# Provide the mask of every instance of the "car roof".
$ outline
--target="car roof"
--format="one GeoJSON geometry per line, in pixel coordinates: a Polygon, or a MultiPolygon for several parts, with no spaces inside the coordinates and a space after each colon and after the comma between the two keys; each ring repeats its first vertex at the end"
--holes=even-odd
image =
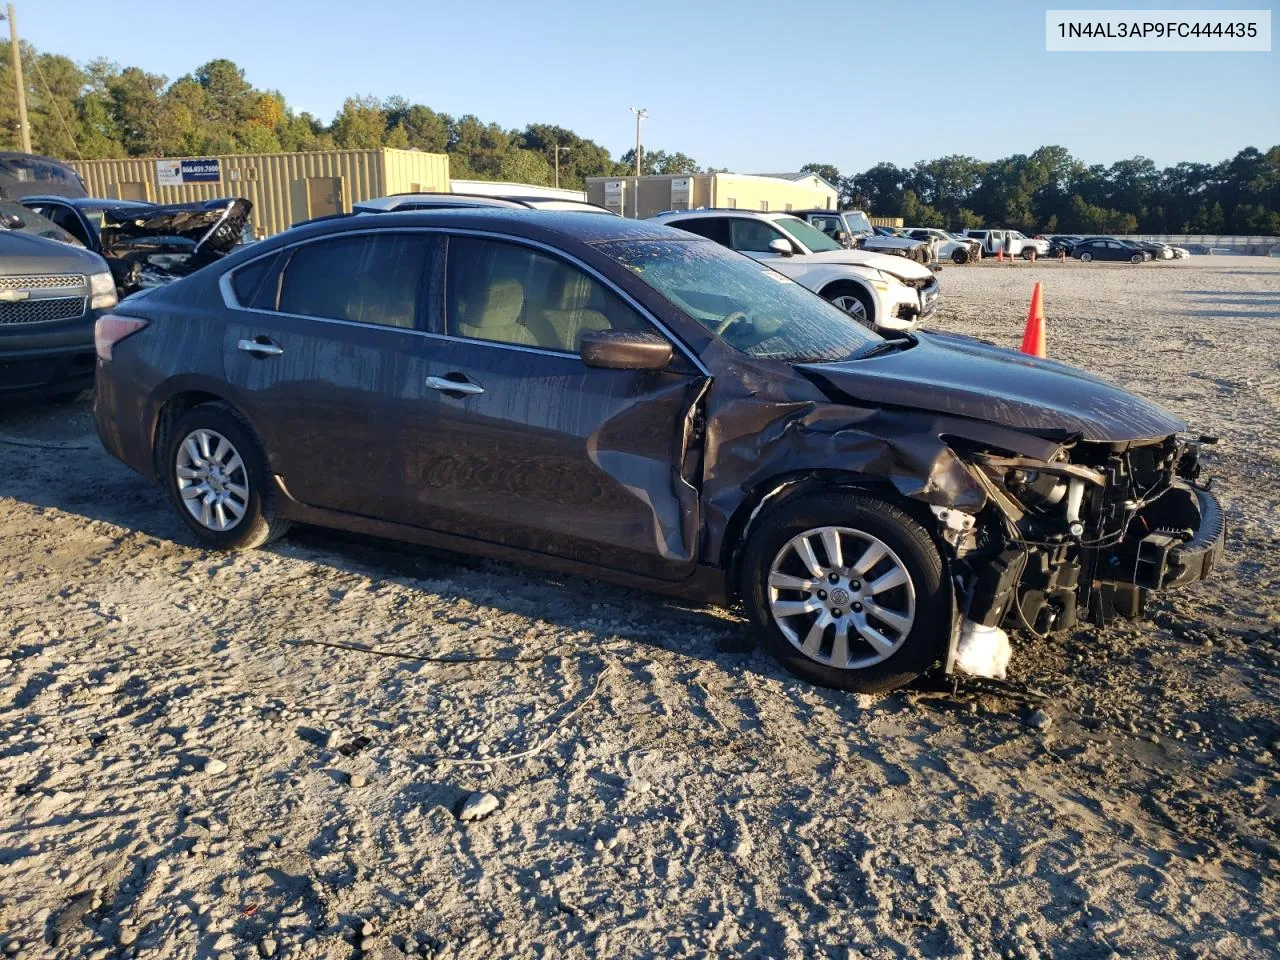
{"type": "Polygon", "coordinates": [[[545,210],[582,210],[590,212],[613,213],[606,208],[583,200],[536,195],[504,194],[500,195],[434,192],[417,191],[397,193],[382,197],[356,202],[352,210],[375,210],[387,212],[411,203],[422,206],[469,207],[535,208],[545,210]]]}
{"type": "Polygon", "coordinates": [[[436,227],[494,231],[554,243],[567,240],[590,244],[619,240],[700,240],[700,238],[648,220],[635,220],[583,211],[553,211],[516,208],[478,207],[446,207],[439,210],[392,211],[373,217],[340,216],[299,225],[255,245],[264,250],[276,245],[275,241],[294,242],[303,237],[337,235],[341,233],[431,225],[436,227]]]}
{"type": "Polygon", "coordinates": [[[23,202],[58,202],[77,207],[92,207],[101,206],[105,207],[126,208],[133,206],[144,207],[151,207],[157,205],[147,201],[128,200],[88,197],[79,197],[73,198],[56,195],[33,195],[20,198],[23,202]]]}
{"type": "Polygon", "coordinates": [[[755,211],[736,208],[701,208],[694,210],[673,210],[663,211],[648,219],[653,220],[671,219],[676,217],[685,218],[695,218],[725,215],[768,220],[777,220],[789,218],[798,219],[791,211],[755,211]]]}

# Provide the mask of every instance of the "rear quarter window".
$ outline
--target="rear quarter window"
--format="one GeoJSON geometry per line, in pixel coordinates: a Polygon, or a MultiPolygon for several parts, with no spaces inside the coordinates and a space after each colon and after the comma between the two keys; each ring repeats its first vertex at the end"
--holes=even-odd
{"type": "Polygon", "coordinates": [[[231,277],[231,285],[237,302],[242,306],[254,306],[264,279],[276,262],[277,257],[265,256],[234,271],[231,277]]]}

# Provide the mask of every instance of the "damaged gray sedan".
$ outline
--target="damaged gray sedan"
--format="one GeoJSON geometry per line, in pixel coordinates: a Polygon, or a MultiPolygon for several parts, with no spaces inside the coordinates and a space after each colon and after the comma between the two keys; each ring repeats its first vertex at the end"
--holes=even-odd
{"type": "Polygon", "coordinates": [[[98,324],[97,422],[106,450],[166,487],[177,513],[201,542],[224,550],[261,546],[300,521],[520,562],[705,601],[741,601],[761,642],[788,670],[817,683],[863,692],[894,688],[929,670],[1001,674],[1009,629],[1039,634],[1141,614],[1146,595],[1208,576],[1224,543],[1222,511],[1198,478],[1199,445],[1172,414],[1073,368],[943,334],[883,339],[786,277],[713,242],[657,224],[580,214],[493,209],[339,218],[310,224],[243,249],[187,278],[127,300],[98,324]]]}

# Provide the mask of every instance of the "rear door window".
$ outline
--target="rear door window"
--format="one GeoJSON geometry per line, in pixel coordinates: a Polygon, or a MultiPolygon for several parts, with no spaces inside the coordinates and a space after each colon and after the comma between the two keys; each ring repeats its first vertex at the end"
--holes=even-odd
{"type": "Polygon", "coordinates": [[[703,217],[672,221],[668,221],[671,226],[690,232],[714,241],[724,246],[730,246],[729,218],[719,217],[703,217]]]}
{"type": "Polygon", "coordinates": [[[435,260],[443,247],[438,237],[425,233],[393,233],[388,232],[322,240],[294,249],[280,280],[278,310],[285,313],[408,329],[421,329],[435,260]]]}
{"type": "Polygon", "coordinates": [[[742,218],[734,218],[731,223],[731,249],[742,252],[771,252],[769,245],[772,241],[785,238],[781,233],[766,222],[761,220],[742,218]]]}

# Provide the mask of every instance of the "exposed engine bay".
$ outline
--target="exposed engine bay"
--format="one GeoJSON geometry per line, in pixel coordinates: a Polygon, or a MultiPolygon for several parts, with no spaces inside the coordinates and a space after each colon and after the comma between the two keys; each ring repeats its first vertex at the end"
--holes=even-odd
{"type": "Polygon", "coordinates": [[[244,198],[231,198],[223,201],[157,206],[141,211],[134,207],[104,210],[100,234],[101,253],[111,268],[120,295],[124,296],[143,288],[158,286],[187,275],[224,256],[242,242],[253,204],[244,198]]]}
{"type": "Polygon", "coordinates": [[[1176,435],[1155,441],[1114,443],[1080,441],[1064,443],[1048,461],[976,451],[966,457],[972,476],[988,491],[988,503],[975,515],[935,508],[947,540],[953,547],[958,606],[966,623],[983,628],[1023,628],[1039,636],[1068,629],[1083,621],[1101,626],[1118,617],[1141,617],[1148,593],[1207,577],[1223,547],[1224,522],[1216,500],[1199,481],[1201,445],[1217,442],[1212,438],[1186,439],[1176,435]]]}

